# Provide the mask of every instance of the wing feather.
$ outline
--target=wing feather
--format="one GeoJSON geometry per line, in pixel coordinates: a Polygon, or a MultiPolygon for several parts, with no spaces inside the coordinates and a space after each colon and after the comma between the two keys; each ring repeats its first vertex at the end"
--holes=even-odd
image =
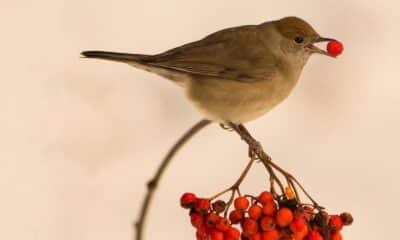
{"type": "Polygon", "coordinates": [[[146,60],[146,63],[153,66],[175,70],[193,74],[243,81],[253,81],[271,79],[275,73],[274,57],[269,50],[264,45],[257,30],[257,26],[251,25],[225,29],[210,35],[201,40],[178,47],[157,55],[152,56],[146,60]]]}

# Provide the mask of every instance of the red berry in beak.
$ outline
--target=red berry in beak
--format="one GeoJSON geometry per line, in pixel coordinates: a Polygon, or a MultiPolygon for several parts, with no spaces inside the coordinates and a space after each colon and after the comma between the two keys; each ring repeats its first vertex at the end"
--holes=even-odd
{"type": "Polygon", "coordinates": [[[327,51],[331,56],[335,57],[339,55],[343,52],[343,44],[341,42],[337,41],[330,41],[327,45],[327,51]]]}

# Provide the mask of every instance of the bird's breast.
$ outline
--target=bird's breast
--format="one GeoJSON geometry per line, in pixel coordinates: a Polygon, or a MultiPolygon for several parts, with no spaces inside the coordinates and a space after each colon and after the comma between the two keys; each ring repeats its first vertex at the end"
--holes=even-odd
{"type": "Polygon", "coordinates": [[[185,88],[188,97],[195,106],[206,115],[208,119],[219,122],[224,123],[228,122],[241,123],[247,122],[255,119],[263,115],[285,99],[289,94],[297,82],[298,76],[294,76],[290,77],[278,74],[271,79],[248,82],[244,82],[233,80],[214,78],[194,78],[189,81],[185,88]]]}

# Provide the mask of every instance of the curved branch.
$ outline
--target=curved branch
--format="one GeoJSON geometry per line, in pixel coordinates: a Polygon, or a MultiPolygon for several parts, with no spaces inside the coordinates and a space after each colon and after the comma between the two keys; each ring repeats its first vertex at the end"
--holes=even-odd
{"type": "Polygon", "coordinates": [[[149,208],[153,195],[162,176],[171,160],[180,148],[192,137],[198,132],[206,126],[212,122],[204,119],[198,122],[185,133],[172,147],[164,158],[152,179],[147,183],[147,192],[143,201],[140,213],[137,221],[135,225],[136,229],[136,240],[143,240],[143,230],[146,218],[149,208]]]}

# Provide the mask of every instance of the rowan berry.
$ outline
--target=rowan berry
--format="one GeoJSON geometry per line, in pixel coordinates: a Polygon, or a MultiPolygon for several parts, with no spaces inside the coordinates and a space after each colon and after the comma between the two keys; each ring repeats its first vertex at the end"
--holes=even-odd
{"type": "Polygon", "coordinates": [[[293,240],[293,237],[291,236],[285,236],[281,238],[279,239],[281,240],[293,240]]]}
{"type": "Polygon", "coordinates": [[[217,214],[213,213],[209,213],[206,218],[206,223],[208,227],[214,227],[216,223],[220,217],[217,214]]]}
{"type": "Polygon", "coordinates": [[[330,237],[330,240],[342,240],[342,236],[340,232],[338,231],[334,232],[333,232],[330,237]]]}
{"type": "Polygon", "coordinates": [[[273,230],[274,229],[276,224],[275,225],[275,220],[270,216],[267,216],[263,217],[260,221],[260,225],[262,229],[262,230],[267,231],[273,230]]]}
{"type": "Polygon", "coordinates": [[[231,227],[227,230],[229,231],[226,231],[224,235],[225,239],[226,240],[239,240],[240,238],[240,231],[237,229],[233,227],[231,227]]]}
{"type": "Polygon", "coordinates": [[[182,207],[187,209],[192,208],[197,199],[196,195],[192,193],[185,193],[181,196],[180,200],[180,204],[182,207]]]}
{"type": "Polygon", "coordinates": [[[327,45],[327,51],[330,55],[335,57],[339,55],[343,52],[343,44],[341,42],[337,41],[330,41],[327,45]]]}
{"type": "Polygon", "coordinates": [[[296,232],[294,233],[293,236],[295,240],[303,240],[304,238],[308,233],[308,231],[309,231],[307,226],[305,226],[300,230],[302,231],[296,232]]]}
{"type": "Polygon", "coordinates": [[[274,215],[277,209],[276,205],[274,201],[267,201],[269,202],[265,202],[263,208],[263,212],[265,215],[272,216],[274,215]]]}
{"type": "Polygon", "coordinates": [[[262,240],[278,240],[279,238],[279,232],[275,229],[272,230],[263,232],[262,235],[262,240]]]}
{"type": "Polygon", "coordinates": [[[256,205],[252,205],[248,210],[248,213],[249,217],[250,217],[255,220],[259,219],[262,215],[263,211],[263,208],[258,205],[254,204],[256,205]]]}
{"type": "Polygon", "coordinates": [[[219,200],[215,201],[213,204],[212,202],[212,206],[213,210],[217,213],[221,213],[222,212],[226,209],[226,205],[225,201],[221,200],[219,200]]]}
{"type": "Polygon", "coordinates": [[[289,226],[291,230],[293,233],[300,232],[302,231],[304,227],[307,227],[307,224],[305,220],[301,218],[295,218],[290,224],[289,226]]]}
{"type": "Polygon", "coordinates": [[[258,222],[253,219],[249,218],[245,218],[242,222],[242,226],[243,232],[245,235],[250,236],[258,232],[258,222]]]}
{"type": "Polygon", "coordinates": [[[340,231],[342,229],[343,225],[343,223],[341,217],[337,215],[333,215],[335,216],[331,216],[330,220],[329,218],[329,222],[328,224],[332,230],[336,231],[340,231]]]}
{"type": "Polygon", "coordinates": [[[198,228],[204,225],[204,217],[200,214],[195,212],[190,215],[190,217],[191,223],[193,227],[198,228]]]}
{"type": "Polygon", "coordinates": [[[289,225],[292,222],[293,218],[293,213],[290,209],[286,208],[280,208],[276,214],[276,221],[277,225],[281,227],[285,227],[289,225]]]}
{"type": "Polygon", "coordinates": [[[265,191],[263,192],[259,195],[258,200],[260,203],[264,205],[265,204],[269,202],[274,200],[274,198],[272,194],[273,193],[267,192],[269,191],[265,191]]]}
{"type": "Polygon", "coordinates": [[[240,222],[242,220],[243,216],[243,212],[239,210],[234,210],[230,212],[229,216],[229,220],[230,220],[232,224],[236,224],[240,222]]]}
{"type": "Polygon", "coordinates": [[[210,203],[208,199],[198,198],[195,202],[194,206],[196,211],[201,213],[203,214],[207,213],[210,207],[210,203]]]}
{"type": "Polygon", "coordinates": [[[308,236],[308,240],[324,240],[320,233],[318,231],[314,230],[313,231],[312,230],[308,236]]]}
{"type": "Polygon", "coordinates": [[[218,217],[220,218],[216,221],[215,228],[220,231],[225,232],[230,228],[230,225],[227,219],[226,218],[218,217]]]}
{"type": "Polygon", "coordinates": [[[210,234],[210,240],[224,240],[224,233],[220,231],[216,230],[212,230],[210,234]]]}
{"type": "Polygon", "coordinates": [[[256,233],[251,236],[250,236],[249,240],[262,240],[262,234],[259,232],[256,233]]]}
{"type": "Polygon", "coordinates": [[[208,240],[209,235],[211,231],[210,229],[204,226],[203,226],[199,228],[198,228],[196,232],[196,235],[197,239],[202,240],[208,240]]]}
{"type": "Polygon", "coordinates": [[[241,196],[241,197],[236,198],[234,202],[234,205],[235,209],[244,211],[245,210],[249,207],[249,200],[245,197],[241,196]]]}

